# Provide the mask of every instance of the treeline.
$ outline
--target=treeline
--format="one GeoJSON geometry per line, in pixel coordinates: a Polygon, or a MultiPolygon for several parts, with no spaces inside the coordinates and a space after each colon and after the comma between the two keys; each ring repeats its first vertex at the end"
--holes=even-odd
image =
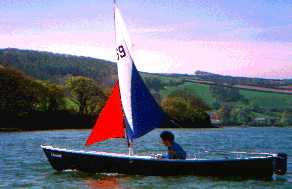
{"type": "Polygon", "coordinates": [[[92,125],[95,118],[94,114],[79,114],[80,110],[68,105],[68,99],[66,96],[67,91],[66,91],[64,86],[59,85],[46,81],[35,80],[27,76],[21,72],[10,68],[0,67],[0,100],[1,128],[5,130],[30,130],[74,128],[88,128],[92,125]]]}
{"type": "Polygon", "coordinates": [[[225,76],[217,74],[215,74],[207,72],[200,71],[196,71],[195,73],[195,77],[202,80],[215,82],[216,83],[226,84],[233,85],[247,85],[264,87],[271,88],[278,88],[281,86],[285,86],[292,85],[292,79],[267,79],[257,78],[241,77],[225,76]]]}
{"type": "Polygon", "coordinates": [[[9,49],[2,49],[0,52],[0,62],[5,65],[15,68],[22,71],[28,75],[41,80],[47,80],[52,81],[58,83],[63,83],[68,77],[73,76],[83,76],[91,78],[106,86],[110,86],[117,77],[117,72],[116,65],[112,62],[107,61],[93,58],[58,54],[46,52],[42,52],[29,50],[9,49]]]}
{"type": "Polygon", "coordinates": [[[213,104],[213,108],[220,116],[223,125],[230,125],[235,126],[239,125],[250,126],[292,126],[292,95],[291,98],[291,108],[283,109],[267,109],[259,106],[251,102],[241,94],[238,88],[234,88],[226,86],[218,85],[210,85],[210,90],[209,88],[210,93],[214,96],[216,100],[213,104]]]}
{"type": "MultiPolygon", "coordinates": [[[[51,81],[37,80],[13,68],[0,66],[0,100],[1,128],[5,130],[29,130],[79,128],[90,128],[94,123],[98,115],[105,103],[107,98],[111,91],[111,87],[107,87],[95,80],[82,76],[72,76],[67,78],[63,84],[57,84],[51,81]]],[[[169,116],[171,121],[163,126],[166,127],[186,127],[190,128],[199,127],[210,127],[210,120],[208,115],[205,111],[210,108],[198,98],[190,93],[183,91],[177,91],[167,97],[162,99],[159,95],[155,96],[158,102],[161,103],[163,109],[169,116]]]]}

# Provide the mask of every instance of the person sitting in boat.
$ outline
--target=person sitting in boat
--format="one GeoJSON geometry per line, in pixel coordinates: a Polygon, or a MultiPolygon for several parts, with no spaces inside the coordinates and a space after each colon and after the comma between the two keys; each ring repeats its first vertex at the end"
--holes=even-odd
{"type": "Polygon", "coordinates": [[[168,159],[186,159],[186,153],[182,147],[177,143],[175,141],[175,137],[173,133],[169,131],[163,131],[162,133],[161,131],[160,137],[164,145],[167,146],[168,150],[168,152],[167,154],[163,154],[161,158],[168,159]]]}

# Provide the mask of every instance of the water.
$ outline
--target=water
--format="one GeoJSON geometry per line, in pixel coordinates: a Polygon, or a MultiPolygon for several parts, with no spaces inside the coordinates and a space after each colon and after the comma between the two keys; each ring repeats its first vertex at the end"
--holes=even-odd
{"type": "MultiPolygon", "coordinates": [[[[285,152],[290,156],[287,175],[275,177],[273,181],[248,180],[226,180],[211,178],[191,176],[169,177],[131,176],[111,174],[113,175],[87,174],[75,171],[57,172],[52,169],[40,147],[41,144],[46,144],[77,149],[84,149],[83,145],[90,131],[84,130],[48,131],[0,133],[0,188],[101,188],[105,189],[116,188],[122,189],[137,188],[245,188],[255,188],[264,189],[268,188],[279,189],[287,189],[292,188],[292,128],[225,128],[223,129],[203,129],[199,130],[191,129],[187,129],[173,130],[179,143],[191,154],[196,154],[205,150],[244,151],[273,152],[285,152]]],[[[159,137],[160,130],[155,130],[149,134],[135,141],[135,151],[142,154],[150,151],[156,153],[165,150],[165,147],[160,144],[159,137]]],[[[120,140],[113,140],[101,143],[89,148],[88,150],[100,150],[112,152],[127,152],[126,142],[122,139],[120,140]]]]}

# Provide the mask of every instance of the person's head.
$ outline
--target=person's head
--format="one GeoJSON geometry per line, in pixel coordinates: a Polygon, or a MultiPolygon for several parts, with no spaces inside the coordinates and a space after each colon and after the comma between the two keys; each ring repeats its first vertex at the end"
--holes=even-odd
{"type": "Polygon", "coordinates": [[[162,141],[165,146],[171,146],[173,144],[175,137],[173,133],[169,131],[163,131],[162,133],[161,131],[160,137],[162,141]]]}

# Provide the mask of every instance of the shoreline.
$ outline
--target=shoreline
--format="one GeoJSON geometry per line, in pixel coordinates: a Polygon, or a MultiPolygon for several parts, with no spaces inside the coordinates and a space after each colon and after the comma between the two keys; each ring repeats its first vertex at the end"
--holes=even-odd
{"type": "MultiPolygon", "coordinates": [[[[10,128],[0,128],[0,133],[9,132],[30,132],[47,131],[68,131],[85,130],[90,130],[93,128],[62,128],[58,129],[54,128],[50,129],[28,129],[10,128]]],[[[239,126],[232,126],[214,127],[209,127],[185,128],[156,128],[159,129],[166,129],[179,130],[196,129],[200,130],[201,129],[216,129],[233,128],[292,128],[292,124],[291,126],[280,127],[274,126],[263,126],[259,127],[255,126],[249,126],[245,127],[239,126]]]]}

